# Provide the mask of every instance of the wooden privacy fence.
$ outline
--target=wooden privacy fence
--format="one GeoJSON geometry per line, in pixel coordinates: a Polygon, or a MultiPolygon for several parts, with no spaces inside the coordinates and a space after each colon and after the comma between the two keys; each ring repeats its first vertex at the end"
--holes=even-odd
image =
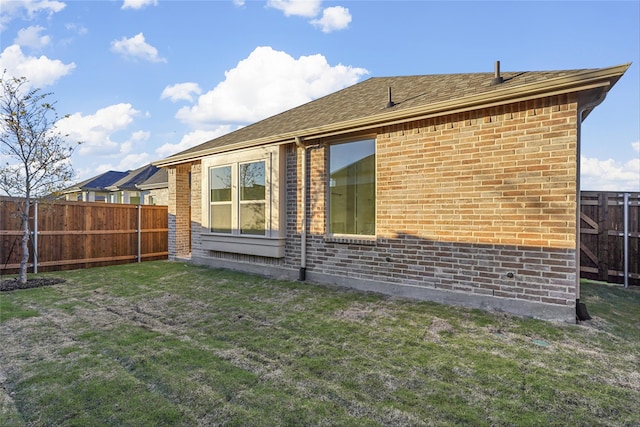
{"type": "Polygon", "coordinates": [[[580,273],[581,277],[628,285],[640,285],[640,193],[602,192],[581,192],[580,231],[580,273]]]}
{"type": "MultiPolygon", "coordinates": [[[[64,270],[164,259],[168,258],[168,218],[166,206],[131,205],[56,201],[44,201],[32,205],[30,219],[31,234],[29,272],[64,270]]],[[[15,203],[7,198],[0,198],[0,274],[14,274],[18,271],[22,254],[20,218],[15,203]]]]}

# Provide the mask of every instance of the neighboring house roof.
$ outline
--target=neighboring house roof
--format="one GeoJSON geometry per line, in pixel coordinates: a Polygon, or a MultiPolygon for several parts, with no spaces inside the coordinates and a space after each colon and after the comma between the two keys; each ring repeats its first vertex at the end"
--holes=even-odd
{"type": "Polygon", "coordinates": [[[85,191],[106,191],[104,192],[127,190],[137,191],[168,187],[168,170],[149,164],[135,170],[123,172],[119,171],[109,171],[81,182],[64,190],[62,194],[75,193],[85,191]]]}
{"type": "Polygon", "coordinates": [[[106,188],[113,184],[127,175],[127,172],[113,171],[109,171],[81,182],[64,190],[63,193],[72,193],[84,191],[106,191],[106,188]]]}
{"type": "MultiPolygon", "coordinates": [[[[386,125],[526,100],[547,96],[599,88],[606,93],[624,73],[631,64],[626,64],[608,68],[528,72],[502,72],[502,83],[492,84],[496,74],[484,73],[384,77],[372,78],[204,143],[154,163],[158,166],[166,166],[185,162],[215,153],[267,144],[292,142],[297,138],[316,138],[358,131],[365,131],[382,125],[386,125]]],[[[583,118],[590,112],[589,108],[583,114],[583,118]]]]}
{"type": "Polygon", "coordinates": [[[136,185],[137,188],[141,190],[149,190],[163,188],[168,188],[168,170],[165,168],[157,168],[156,167],[157,171],[142,183],[136,185]]]}
{"type": "Polygon", "coordinates": [[[110,191],[129,190],[137,191],[138,189],[137,185],[142,184],[158,172],[159,168],[156,166],[149,164],[137,169],[129,172],[119,180],[106,188],[110,191]]]}

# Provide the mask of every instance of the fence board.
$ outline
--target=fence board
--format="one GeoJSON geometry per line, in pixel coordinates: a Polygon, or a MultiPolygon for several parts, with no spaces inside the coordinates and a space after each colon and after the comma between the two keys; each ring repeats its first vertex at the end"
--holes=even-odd
{"type": "MultiPolygon", "coordinates": [[[[39,272],[74,269],[160,259],[168,259],[168,215],[166,206],[130,205],[59,201],[38,202],[37,226],[38,234],[37,259],[39,272]],[[140,208],[140,229],[138,229],[138,212],[140,208]]],[[[9,198],[0,198],[0,274],[13,274],[18,271],[21,255],[21,240],[20,221],[15,204],[9,198]]],[[[30,260],[29,271],[33,271],[33,237],[30,243],[30,260]]],[[[30,228],[34,230],[34,213],[32,208],[30,228]]]]}
{"type": "MultiPolygon", "coordinates": [[[[52,271],[137,262],[139,245],[141,260],[166,259],[168,255],[168,222],[167,207],[142,205],[140,215],[140,242],[138,246],[138,205],[50,201],[39,203],[38,220],[38,271],[52,271]]],[[[580,277],[624,284],[624,214],[623,193],[603,192],[581,192],[580,230],[581,254],[580,277]]],[[[17,273],[21,256],[20,238],[20,220],[15,206],[9,198],[0,198],[0,275],[17,273]]],[[[640,286],[640,193],[627,193],[629,201],[627,208],[628,248],[628,284],[640,286]]],[[[34,259],[31,238],[30,261],[34,259]]]]}
{"type": "Polygon", "coordinates": [[[625,238],[627,239],[627,247],[626,262],[627,276],[626,280],[629,285],[640,285],[640,193],[602,192],[581,192],[580,231],[580,247],[581,251],[580,262],[580,277],[616,283],[625,283],[625,238]],[[627,215],[625,224],[625,194],[628,201],[626,208],[627,215]],[[625,225],[628,230],[625,237],[625,225]]]}

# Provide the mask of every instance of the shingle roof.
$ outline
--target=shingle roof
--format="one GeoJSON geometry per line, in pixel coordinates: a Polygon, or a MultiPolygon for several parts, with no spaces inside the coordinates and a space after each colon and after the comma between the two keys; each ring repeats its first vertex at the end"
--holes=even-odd
{"type": "Polygon", "coordinates": [[[336,129],[343,125],[346,130],[350,124],[357,122],[374,122],[391,116],[400,117],[406,113],[406,117],[441,105],[443,109],[475,100],[503,98],[503,102],[527,91],[544,90],[549,91],[557,86],[565,88],[568,93],[571,88],[596,79],[605,80],[604,76],[617,73],[615,78],[611,77],[610,87],[619,79],[630,64],[604,69],[586,69],[528,72],[501,72],[504,82],[497,85],[490,85],[495,73],[448,74],[387,77],[375,77],[232,132],[189,149],[156,163],[160,165],[171,163],[172,158],[176,160],[192,158],[198,153],[206,153],[251,142],[271,143],[292,138],[296,133],[302,136],[330,128],[336,129]],[[394,106],[386,108],[389,97],[389,87],[394,106]]]}
{"type": "Polygon", "coordinates": [[[143,189],[162,188],[168,186],[168,170],[165,168],[156,168],[156,172],[152,174],[149,178],[142,182],[136,185],[139,189],[143,189]]]}
{"type": "Polygon", "coordinates": [[[153,165],[149,164],[137,169],[129,172],[123,177],[119,180],[115,182],[110,186],[108,188],[113,191],[120,190],[137,190],[136,185],[143,183],[157,172],[159,168],[153,165]]]}
{"type": "Polygon", "coordinates": [[[88,179],[73,186],[68,188],[65,192],[88,191],[96,191],[105,190],[106,188],[125,176],[127,175],[127,172],[113,171],[108,171],[104,173],[94,177],[88,179]]]}

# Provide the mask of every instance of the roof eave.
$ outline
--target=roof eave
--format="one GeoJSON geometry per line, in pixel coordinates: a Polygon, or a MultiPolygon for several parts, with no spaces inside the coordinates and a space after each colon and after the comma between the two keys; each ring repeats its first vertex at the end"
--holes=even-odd
{"type": "Polygon", "coordinates": [[[146,191],[151,190],[168,188],[168,182],[163,182],[165,183],[144,184],[138,184],[137,183],[136,188],[142,191],[146,191]]]}
{"type": "Polygon", "coordinates": [[[151,164],[160,167],[172,166],[196,160],[209,155],[269,144],[284,144],[293,143],[296,137],[307,139],[313,139],[358,131],[363,131],[384,125],[392,125],[404,122],[429,118],[483,108],[496,106],[501,104],[525,101],[545,96],[551,96],[598,88],[608,91],[626,71],[632,63],[601,69],[587,70],[574,74],[531,84],[526,84],[501,88],[488,92],[407,109],[393,110],[358,119],[340,122],[252,140],[169,157],[151,164]]]}

